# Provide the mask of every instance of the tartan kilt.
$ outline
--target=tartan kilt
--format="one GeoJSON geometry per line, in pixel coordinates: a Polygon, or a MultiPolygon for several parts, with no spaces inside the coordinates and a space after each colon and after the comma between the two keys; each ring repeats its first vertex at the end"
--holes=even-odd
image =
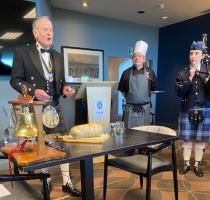
{"type": "Polygon", "coordinates": [[[189,116],[188,112],[181,112],[179,116],[179,128],[178,126],[179,139],[187,141],[189,140],[202,141],[210,141],[210,108],[205,108],[203,111],[204,120],[202,122],[195,124],[197,123],[191,123],[189,120],[189,116]]]}

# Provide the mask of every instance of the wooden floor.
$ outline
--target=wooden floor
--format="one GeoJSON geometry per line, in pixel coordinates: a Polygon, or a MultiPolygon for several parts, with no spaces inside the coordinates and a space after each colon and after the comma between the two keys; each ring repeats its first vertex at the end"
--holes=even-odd
{"type": "MultiPolygon", "coordinates": [[[[179,200],[210,200],[210,146],[209,144],[204,154],[204,160],[203,167],[205,175],[201,178],[197,177],[192,171],[183,176],[178,175],[179,185],[179,200]]],[[[145,187],[141,190],[139,187],[139,181],[137,176],[117,169],[110,167],[108,181],[107,200],[134,200],[145,199],[145,187]]],[[[41,182],[36,180],[37,181],[27,181],[33,187],[29,187],[27,184],[15,183],[13,190],[8,182],[3,184],[6,188],[11,194],[1,198],[0,199],[9,200],[32,200],[43,199],[40,193],[41,187],[41,182]]],[[[158,174],[152,177],[152,200],[174,200],[173,186],[172,173],[170,172],[158,174]]],[[[72,200],[81,199],[81,198],[72,197],[67,194],[62,192],[61,187],[62,182],[61,175],[59,167],[54,167],[49,170],[52,176],[53,190],[51,194],[51,199],[57,200],[66,199],[72,200]]],[[[99,163],[94,165],[94,176],[95,198],[97,200],[102,200],[103,167],[103,163],[99,163]]],[[[79,163],[71,163],[71,169],[72,179],[76,187],[80,190],[80,176],[79,163]]],[[[179,141],[177,144],[177,153],[178,167],[181,163],[182,153],[181,144],[179,141]]],[[[168,151],[164,151],[162,156],[169,157],[168,151]]]]}

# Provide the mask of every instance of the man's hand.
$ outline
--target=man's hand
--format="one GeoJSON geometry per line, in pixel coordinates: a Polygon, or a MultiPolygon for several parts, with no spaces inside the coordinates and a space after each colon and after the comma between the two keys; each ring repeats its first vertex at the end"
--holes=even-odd
{"type": "Polygon", "coordinates": [[[48,102],[50,99],[50,97],[44,90],[40,89],[36,89],[35,91],[35,95],[36,99],[40,101],[44,101],[48,102]]]}
{"type": "Polygon", "coordinates": [[[191,66],[189,73],[189,78],[192,82],[193,77],[194,77],[196,72],[196,68],[192,67],[191,66]]]}
{"type": "Polygon", "coordinates": [[[63,90],[63,94],[66,96],[73,96],[71,95],[75,94],[75,90],[69,86],[64,86],[63,90]]]}

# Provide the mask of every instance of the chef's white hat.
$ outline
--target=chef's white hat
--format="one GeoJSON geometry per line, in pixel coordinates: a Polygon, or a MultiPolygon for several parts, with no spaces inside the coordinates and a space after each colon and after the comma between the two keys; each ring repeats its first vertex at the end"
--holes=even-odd
{"type": "Polygon", "coordinates": [[[148,48],[148,44],[145,42],[141,40],[139,41],[137,41],[135,45],[134,52],[135,53],[140,53],[144,55],[145,57],[148,48]]]}

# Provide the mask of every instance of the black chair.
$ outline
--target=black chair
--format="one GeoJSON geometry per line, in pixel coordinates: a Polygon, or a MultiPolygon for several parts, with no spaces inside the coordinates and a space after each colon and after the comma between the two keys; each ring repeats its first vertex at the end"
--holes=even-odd
{"type": "MultiPolygon", "coordinates": [[[[18,181],[34,180],[37,179],[42,180],[43,186],[43,190],[44,200],[50,200],[50,198],[47,183],[47,178],[51,177],[50,176],[50,174],[45,173],[44,175],[43,173],[37,174],[32,173],[28,174],[19,174],[19,172],[17,168],[18,167],[14,165],[14,172],[15,174],[10,175],[0,174],[0,182],[17,181],[18,181]]],[[[0,159],[7,159],[7,157],[3,155],[0,155],[0,159]]]]}
{"type": "MultiPolygon", "coordinates": [[[[176,161],[175,142],[166,142],[168,143],[163,143],[156,145],[149,146],[143,149],[141,153],[136,155],[131,156],[123,157],[108,158],[108,155],[105,156],[104,167],[104,178],[103,195],[103,199],[105,200],[106,198],[107,182],[107,178],[108,166],[112,166],[135,174],[139,175],[140,181],[140,188],[143,189],[143,177],[146,177],[147,182],[146,187],[146,200],[150,200],[151,194],[151,179],[152,175],[162,172],[167,171],[173,171],[174,191],[175,199],[178,200],[178,191],[177,172],[176,161]],[[163,149],[167,148],[171,145],[171,162],[165,159],[153,155],[158,152],[159,152],[163,149]]],[[[169,128],[161,126],[150,125],[148,126],[144,126],[133,128],[139,130],[156,133],[172,135],[176,136],[176,132],[169,128]]]]}

